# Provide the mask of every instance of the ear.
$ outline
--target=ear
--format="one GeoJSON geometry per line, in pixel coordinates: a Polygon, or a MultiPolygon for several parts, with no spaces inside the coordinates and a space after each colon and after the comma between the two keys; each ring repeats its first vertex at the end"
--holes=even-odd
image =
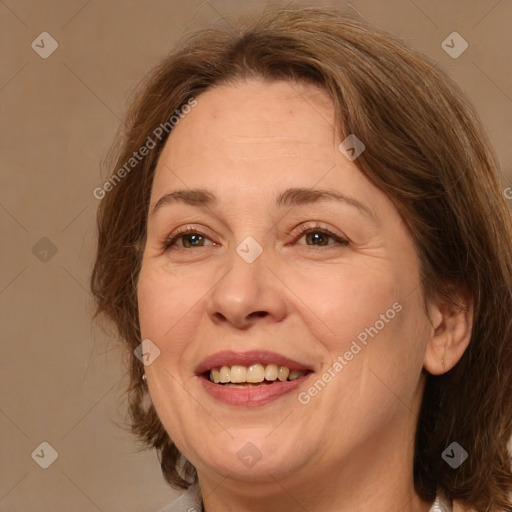
{"type": "Polygon", "coordinates": [[[469,344],[471,336],[473,323],[473,300],[469,293],[455,295],[456,305],[447,301],[431,304],[429,308],[429,316],[432,328],[432,335],[428,342],[424,359],[424,368],[430,373],[434,375],[444,374],[455,366],[462,356],[469,344]]]}

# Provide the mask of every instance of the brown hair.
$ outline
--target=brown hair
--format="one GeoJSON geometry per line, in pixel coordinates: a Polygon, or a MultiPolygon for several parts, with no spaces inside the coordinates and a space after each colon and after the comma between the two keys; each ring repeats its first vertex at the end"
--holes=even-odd
{"type": "Polygon", "coordinates": [[[131,354],[129,398],[132,430],[149,446],[157,449],[165,478],[174,487],[185,488],[198,477],[193,466],[183,459],[162,425],[153,406],[144,406],[147,389],[142,383],[143,365],[132,355],[140,340],[136,291],[146,231],[146,220],[155,165],[167,137],[154,138],[154,129],[169,120],[175,111],[210,87],[250,77],[313,83],[323,87],[333,99],[339,135],[355,134],[367,146],[356,162],[360,170],[390,197],[406,223],[419,253],[425,302],[442,298],[455,301],[457,289],[464,288],[474,299],[474,319],[470,344],[458,364],[443,376],[428,375],[416,435],[414,478],[419,496],[431,501],[439,491],[480,511],[509,510],[512,485],[511,461],[506,445],[512,433],[512,230],[510,214],[500,186],[498,163],[477,114],[454,82],[429,59],[406,46],[399,39],[367,24],[322,8],[286,8],[264,14],[260,20],[233,28],[207,28],[190,37],[149,75],[133,100],[112,176],[152,137],[157,145],[105,193],[98,210],[99,244],[90,286],[97,301],[97,315],[104,314],[113,322],[131,354]],[[469,453],[469,458],[455,471],[442,459],[441,453],[455,440],[469,453]]]}

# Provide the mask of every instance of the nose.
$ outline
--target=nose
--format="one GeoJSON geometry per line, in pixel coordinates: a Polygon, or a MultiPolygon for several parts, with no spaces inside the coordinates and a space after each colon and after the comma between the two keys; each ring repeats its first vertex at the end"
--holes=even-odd
{"type": "Polygon", "coordinates": [[[231,261],[232,265],[213,288],[207,299],[207,311],[212,322],[219,325],[226,324],[238,329],[246,329],[257,323],[269,324],[281,321],[286,316],[287,306],[285,298],[285,286],[266,265],[262,254],[255,262],[248,263],[235,253],[231,261]]]}

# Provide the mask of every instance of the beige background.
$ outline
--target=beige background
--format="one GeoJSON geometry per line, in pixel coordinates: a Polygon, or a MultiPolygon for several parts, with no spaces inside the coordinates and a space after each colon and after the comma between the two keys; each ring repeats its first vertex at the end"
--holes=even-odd
{"type": "MultiPolygon", "coordinates": [[[[98,202],[91,192],[102,183],[99,164],[105,156],[124,111],[127,94],[144,73],[161,59],[185,32],[223,18],[233,20],[241,13],[262,11],[266,1],[209,0],[132,2],[88,0],[1,0],[0,10],[2,61],[0,81],[2,167],[0,193],[0,221],[3,235],[0,268],[0,293],[2,352],[0,367],[0,511],[17,512],[75,511],[142,512],[157,511],[177,495],[164,483],[155,454],[148,452],[137,453],[133,438],[114,424],[124,418],[122,357],[104,333],[91,322],[91,299],[87,287],[95,246],[95,212],[98,202]],[[58,459],[47,469],[42,469],[30,455],[45,440],[58,452],[58,459]],[[33,40],[46,30],[60,46],[45,60],[30,47],[33,40]]],[[[394,0],[388,1],[354,0],[350,2],[313,2],[357,10],[359,15],[400,35],[448,69],[475,104],[494,143],[504,169],[503,189],[512,185],[512,150],[511,137],[512,101],[511,42],[512,3],[508,0],[394,0]],[[440,45],[452,31],[458,31],[470,46],[458,59],[452,59],[440,45]]]]}

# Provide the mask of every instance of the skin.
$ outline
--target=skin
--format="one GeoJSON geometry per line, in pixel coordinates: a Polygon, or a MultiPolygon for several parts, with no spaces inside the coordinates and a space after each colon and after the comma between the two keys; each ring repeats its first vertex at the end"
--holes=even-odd
{"type": "Polygon", "coordinates": [[[391,200],[362,174],[338,149],[340,141],[334,130],[334,104],[325,92],[310,85],[252,80],[211,89],[197,97],[198,105],[174,128],[159,160],[153,184],[145,250],[138,285],[139,314],[143,340],[149,337],[162,353],[146,370],[150,394],[161,421],[180,450],[196,466],[207,512],[225,511],[427,511],[432,504],[421,500],[414,491],[412,469],[414,433],[427,370],[438,375],[454,366],[469,343],[471,316],[446,304],[430,304],[426,315],[419,277],[419,261],[412,239],[391,200]],[[261,407],[236,407],[215,401],[203,388],[194,368],[206,357],[223,350],[246,351],[256,349],[271,350],[310,366],[316,374],[297,390],[261,407]],[[305,391],[343,355],[360,333],[377,322],[397,302],[403,307],[307,405],[299,402],[297,394],[305,391]],[[374,219],[351,206],[331,201],[278,209],[273,199],[288,187],[331,189],[356,199],[372,210],[374,219]],[[196,188],[209,188],[218,197],[218,205],[205,208],[177,203],[152,211],[159,198],[172,190],[196,188]],[[250,265],[237,254],[236,247],[250,235],[264,248],[262,254],[250,265]],[[181,227],[191,227],[205,237],[193,247],[186,235],[165,251],[164,240],[181,227]],[[250,441],[262,454],[257,463],[247,468],[236,455],[250,441]],[[302,224],[315,228],[318,221],[317,238],[296,231],[302,224]],[[322,227],[349,241],[346,245],[325,234],[322,227]]]}

